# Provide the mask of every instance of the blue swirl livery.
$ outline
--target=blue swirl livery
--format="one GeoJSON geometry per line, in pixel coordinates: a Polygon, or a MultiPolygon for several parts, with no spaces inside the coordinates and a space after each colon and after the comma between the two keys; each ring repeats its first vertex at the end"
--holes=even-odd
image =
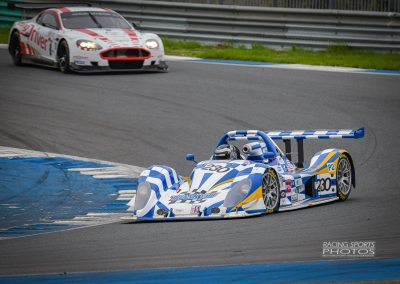
{"type": "Polygon", "coordinates": [[[220,138],[215,151],[208,161],[195,162],[194,154],[188,154],[186,158],[196,164],[189,177],[179,176],[173,168],[160,165],[151,166],[141,173],[136,194],[128,203],[131,216],[127,219],[133,221],[226,218],[234,218],[258,215],[296,209],[339,200],[344,202],[349,196],[351,191],[355,186],[355,172],[353,160],[350,154],[344,149],[326,149],[315,154],[307,167],[304,162],[303,141],[307,139],[322,139],[347,138],[358,139],[364,137],[364,128],[354,130],[311,130],[277,131],[239,130],[227,132],[220,138]],[[292,159],[291,147],[294,140],[297,144],[298,155],[296,163],[292,159]],[[281,151],[275,140],[282,140],[286,151],[281,151]]]}

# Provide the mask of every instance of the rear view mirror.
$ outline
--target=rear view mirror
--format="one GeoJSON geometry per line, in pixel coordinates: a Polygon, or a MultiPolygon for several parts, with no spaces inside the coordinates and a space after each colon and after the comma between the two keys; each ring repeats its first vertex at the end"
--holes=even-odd
{"type": "Polygon", "coordinates": [[[190,153],[186,155],[186,160],[191,161],[197,163],[195,160],[195,155],[191,153],[190,153]]]}
{"type": "Polygon", "coordinates": [[[138,30],[142,28],[141,27],[140,24],[133,22],[131,23],[134,28],[134,29],[138,30]]]}

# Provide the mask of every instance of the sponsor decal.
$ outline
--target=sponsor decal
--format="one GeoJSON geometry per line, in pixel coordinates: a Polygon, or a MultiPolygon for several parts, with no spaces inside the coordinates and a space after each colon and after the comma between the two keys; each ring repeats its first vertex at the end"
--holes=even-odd
{"type": "Polygon", "coordinates": [[[288,191],[281,191],[281,196],[282,198],[286,197],[286,192],[288,191]]]}
{"type": "Polygon", "coordinates": [[[38,46],[42,49],[46,51],[47,51],[48,48],[47,41],[46,37],[41,34],[33,27],[32,27],[29,33],[29,37],[28,37],[30,41],[38,46]]]}
{"type": "Polygon", "coordinates": [[[193,215],[197,214],[195,215],[198,215],[200,211],[200,207],[202,206],[199,206],[195,205],[197,206],[192,206],[191,209],[191,214],[193,215]]]}
{"type": "Polygon", "coordinates": [[[224,173],[229,171],[230,169],[227,167],[221,165],[215,164],[206,164],[202,169],[206,171],[212,171],[220,173],[224,173]]]}
{"type": "Polygon", "coordinates": [[[85,61],[82,61],[76,60],[73,62],[77,65],[84,65],[85,63],[85,61]]]}
{"type": "Polygon", "coordinates": [[[295,170],[294,166],[293,165],[293,164],[288,161],[287,162],[287,168],[289,172],[291,172],[295,170]]]}
{"type": "Polygon", "coordinates": [[[376,241],[326,241],[328,242],[323,242],[322,247],[322,256],[325,257],[374,257],[376,249],[376,241]]]}
{"type": "Polygon", "coordinates": [[[335,170],[335,168],[334,163],[327,163],[327,166],[328,172],[334,172],[335,170]]]}
{"type": "Polygon", "coordinates": [[[20,33],[22,36],[29,37],[30,33],[33,28],[33,24],[22,23],[18,23],[17,25],[20,29],[20,33]]]}
{"type": "Polygon", "coordinates": [[[89,58],[90,57],[82,56],[73,56],[73,59],[76,60],[88,60],[89,58]]]}
{"type": "Polygon", "coordinates": [[[208,192],[203,190],[197,193],[198,189],[197,189],[190,193],[185,193],[177,195],[171,196],[169,202],[169,204],[178,203],[187,203],[192,204],[197,203],[201,203],[205,202],[208,198],[213,198],[218,195],[218,192],[208,192]]]}

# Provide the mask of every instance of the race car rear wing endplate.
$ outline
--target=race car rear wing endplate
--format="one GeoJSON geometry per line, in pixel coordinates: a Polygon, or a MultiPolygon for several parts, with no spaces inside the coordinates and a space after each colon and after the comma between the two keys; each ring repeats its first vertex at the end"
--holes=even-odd
{"type": "Polygon", "coordinates": [[[344,139],[349,138],[356,139],[363,138],[365,133],[364,127],[358,129],[354,130],[304,130],[282,131],[265,131],[265,134],[269,137],[274,140],[283,140],[285,146],[285,150],[287,158],[291,161],[291,140],[297,140],[298,158],[297,167],[303,167],[304,159],[304,150],[303,139],[332,139],[337,138],[344,139]]]}

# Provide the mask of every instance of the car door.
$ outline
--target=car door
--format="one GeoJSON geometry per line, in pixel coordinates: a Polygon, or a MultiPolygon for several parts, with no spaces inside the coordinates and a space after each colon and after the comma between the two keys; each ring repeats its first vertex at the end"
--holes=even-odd
{"type": "Polygon", "coordinates": [[[58,39],[61,27],[58,19],[58,15],[52,11],[46,11],[39,16],[37,20],[37,30],[35,34],[31,35],[31,43],[38,52],[43,59],[55,62],[56,54],[56,40],[58,39]]]}

